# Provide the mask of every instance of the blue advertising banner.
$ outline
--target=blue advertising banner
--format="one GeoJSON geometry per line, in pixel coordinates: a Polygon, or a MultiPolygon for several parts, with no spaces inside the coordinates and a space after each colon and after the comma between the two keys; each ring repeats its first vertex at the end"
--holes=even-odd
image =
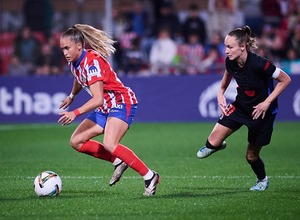
{"type": "MultiPolygon", "coordinates": [[[[138,109],[135,119],[136,122],[193,122],[216,121],[220,114],[217,103],[217,92],[220,85],[221,75],[201,75],[199,76],[174,76],[152,77],[121,77],[120,79],[135,92],[139,102],[138,109]]],[[[70,93],[74,79],[70,76],[63,76],[51,77],[0,77],[0,123],[4,124],[13,123],[32,123],[51,122],[55,123],[58,120],[60,111],[59,106],[62,100],[70,93]]],[[[280,110],[278,116],[278,120],[287,121],[300,121],[300,76],[296,75],[292,76],[292,83],[283,93],[279,98],[279,104],[280,110]]],[[[88,94],[82,90],[70,107],[70,110],[77,108],[89,98],[88,94]]],[[[225,95],[228,102],[233,101],[236,95],[236,84],[232,82],[225,95]]],[[[83,119],[86,115],[78,117],[78,121],[83,119]]]]}

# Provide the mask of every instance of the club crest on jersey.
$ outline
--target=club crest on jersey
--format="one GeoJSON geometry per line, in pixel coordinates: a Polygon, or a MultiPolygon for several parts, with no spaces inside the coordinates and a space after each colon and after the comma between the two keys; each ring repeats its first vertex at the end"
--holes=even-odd
{"type": "Polygon", "coordinates": [[[100,68],[97,68],[97,67],[93,65],[94,66],[90,66],[88,69],[88,78],[89,82],[93,77],[101,77],[101,75],[100,68]]]}

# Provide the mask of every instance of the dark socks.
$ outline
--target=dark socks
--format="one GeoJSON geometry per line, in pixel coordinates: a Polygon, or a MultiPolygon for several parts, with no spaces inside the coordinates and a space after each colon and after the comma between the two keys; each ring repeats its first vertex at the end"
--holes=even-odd
{"type": "Polygon", "coordinates": [[[213,146],[207,139],[207,141],[205,146],[210,149],[219,150],[223,149],[224,147],[224,145],[222,144],[219,146],[213,146]]]}
{"type": "Polygon", "coordinates": [[[256,175],[259,180],[261,180],[265,178],[266,176],[265,167],[263,162],[261,158],[259,157],[256,161],[252,162],[247,161],[251,166],[252,169],[256,175]]]}

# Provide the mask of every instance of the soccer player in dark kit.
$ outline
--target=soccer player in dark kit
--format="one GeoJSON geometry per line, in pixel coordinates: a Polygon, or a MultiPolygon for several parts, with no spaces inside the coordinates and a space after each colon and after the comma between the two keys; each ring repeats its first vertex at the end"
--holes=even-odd
{"type": "Polygon", "coordinates": [[[248,142],[246,154],[246,158],[257,178],[256,184],[249,189],[252,191],[262,191],[268,188],[268,179],[263,161],[260,156],[260,152],[263,146],[268,145],[271,139],[274,121],[278,110],[277,98],[285,89],[291,81],[290,77],[283,71],[274,65],[272,61],[253,52],[252,49],[257,48],[255,39],[251,35],[251,29],[247,26],[233,30],[225,37],[226,67],[221,83],[220,89],[217,97],[219,106],[222,114],[208,137],[205,146],[200,149],[197,153],[199,159],[205,158],[216,152],[225,148],[226,144],[225,139],[244,125],[248,127],[248,142]],[[227,104],[224,94],[233,77],[238,85],[236,98],[234,102],[227,104]],[[274,80],[278,81],[274,87],[274,80]]]}

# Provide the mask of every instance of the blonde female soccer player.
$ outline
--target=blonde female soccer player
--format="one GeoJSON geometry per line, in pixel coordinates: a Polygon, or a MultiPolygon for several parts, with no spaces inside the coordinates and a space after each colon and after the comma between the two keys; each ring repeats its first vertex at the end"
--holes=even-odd
{"type": "Polygon", "coordinates": [[[77,24],[67,30],[61,35],[60,42],[60,46],[67,61],[74,78],[73,87],[70,95],[63,100],[60,108],[65,109],[70,105],[75,97],[83,88],[92,97],[81,106],[72,111],[67,111],[61,112],[58,122],[64,125],[69,125],[78,116],[88,112],[92,112],[79,125],[72,135],[70,141],[70,145],[79,152],[84,153],[109,162],[113,163],[115,167],[114,173],[109,183],[110,187],[119,181],[123,173],[129,166],[143,177],[145,181],[145,196],[154,195],[158,184],[160,180],[159,174],[147,167],[142,160],[137,157],[131,149],[119,143],[126,133],[133,120],[138,104],[135,94],[129,87],[124,86],[105,58],[111,55],[116,50],[113,46],[114,42],[108,34],[103,31],[88,25],[82,24],[77,24]],[[103,144],[91,139],[103,133],[103,144]],[[89,43],[92,49],[85,49],[85,42],[89,43]]]}

